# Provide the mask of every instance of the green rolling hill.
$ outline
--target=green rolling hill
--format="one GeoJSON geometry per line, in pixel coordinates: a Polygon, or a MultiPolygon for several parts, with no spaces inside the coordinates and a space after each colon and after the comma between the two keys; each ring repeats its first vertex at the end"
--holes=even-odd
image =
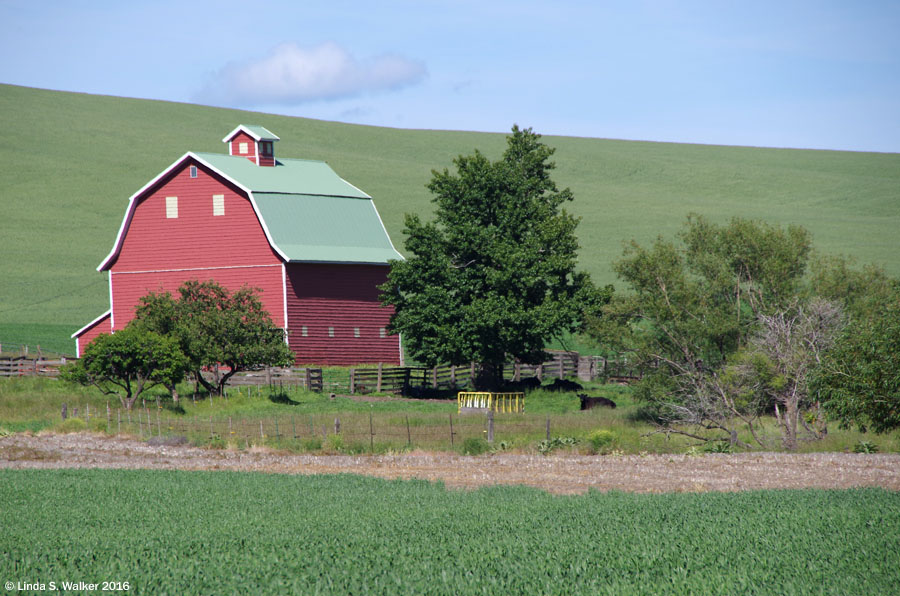
{"type": "MultiPolygon", "coordinates": [[[[0,142],[0,341],[36,344],[64,352],[75,350],[69,335],[109,307],[106,277],[94,270],[110,250],[130,195],[187,151],[226,152],[221,138],[239,123],[264,125],[281,137],[276,155],[325,160],[343,177],[372,195],[397,249],[403,250],[402,221],[405,212],[430,213],[430,196],[425,187],[433,170],[451,167],[453,157],[478,149],[495,159],[504,147],[504,134],[393,129],[344,124],[184,104],[69,93],[0,85],[0,112],[4,126],[0,142]]],[[[556,149],[557,184],[571,187],[577,200],[568,208],[580,217],[581,264],[599,284],[616,283],[610,263],[621,255],[622,243],[634,239],[643,242],[674,233],[691,211],[721,222],[737,215],[781,224],[801,224],[812,232],[817,248],[826,253],[841,253],[884,266],[891,275],[900,275],[900,154],[887,154],[692,145],[546,136],[544,140],[556,149]]]]}

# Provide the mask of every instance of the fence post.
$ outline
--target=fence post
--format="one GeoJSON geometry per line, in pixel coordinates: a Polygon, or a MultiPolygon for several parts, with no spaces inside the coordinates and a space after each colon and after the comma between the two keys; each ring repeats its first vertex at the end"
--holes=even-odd
{"type": "Polygon", "coordinates": [[[453,414],[449,415],[450,427],[450,433],[451,447],[455,446],[454,445],[454,434],[452,419],[452,415],[453,414]]]}
{"type": "Polygon", "coordinates": [[[409,422],[408,415],[406,415],[406,423],[407,429],[408,441],[407,446],[410,447],[411,445],[411,435],[409,422]]]}
{"type": "Polygon", "coordinates": [[[450,374],[451,384],[454,389],[456,388],[456,367],[455,365],[451,365],[450,370],[450,374]]]}
{"type": "Polygon", "coordinates": [[[339,418],[336,417],[334,420],[334,434],[336,435],[340,434],[340,422],[339,418]]]}
{"type": "Polygon", "coordinates": [[[307,391],[312,391],[312,371],[308,366],[305,370],[305,381],[307,391]]]}
{"type": "Polygon", "coordinates": [[[355,393],[355,369],[350,369],[349,391],[351,395],[355,393]]]}
{"type": "Polygon", "coordinates": [[[372,414],[370,411],[370,453],[374,453],[374,436],[373,419],[372,414]]]}
{"type": "Polygon", "coordinates": [[[438,385],[437,376],[437,366],[434,366],[432,370],[432,389],[437,389],[438,385]]]}
{"type": "Polygon", "coordinates": [[[549,442],[550,438],[550,419],[549,414],[546,421],[546,438],[549,442]]]}
{"type": "Polygon", "coordinates": [[[61,412],[62,420],[64,421],[66,420],[68,416],[67,409],[67,404],[63,402],[61,412]]]}
{"type": "Polygon", "coordinates": [[[383,366],[383,362],[378,363],[377,373],[376,392],[379,393],[382,391],[382,384],[383,366]]]}
{"type": "Polygon", "coordinates": [[[487,420],[488,424],[487,435],[487,441],[492,444],[494,440],[494,413],[493,409],[489,409],[487,413],[487,420]]]}
{"type": "Polygon", "coordinates": [[[561,353],[557,355],[558,361],[558,378],[562,380],[565,376],[564,371],[564,354],[561,353]]]}
{"type": "Polygon", "coordinates": [[[514,367],[513,380],[515,382],[519,382],[521,379],[521,368],[520,363],[517,359],[514,363],[514,367]]]}

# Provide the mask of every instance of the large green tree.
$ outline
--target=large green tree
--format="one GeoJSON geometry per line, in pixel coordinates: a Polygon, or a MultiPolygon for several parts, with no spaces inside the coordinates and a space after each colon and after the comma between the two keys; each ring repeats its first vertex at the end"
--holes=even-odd
{"type": "Polygon", "coordinates": [[[900,285],[890,294],[880,296],[881,300],[873,300],[869,305],[880,303],[880,308],[869,308],[857,313],[838,338],[833,348],[825,354],[821,365],[813,375],[812,390],[822,401],[826,409],[845,426],[855,425],[862,429],[871,429],[880,433],[900,428],[900,285]]]}
{"type": "MultiPolygon", "coordinates": [[[[774,407],[782,397],[773,376],[796,370],[804,376],[791,383],[798,388],[804,387],[807,362],[800,366],[780,349],[801,346],[777,334],[783,329],[776,324],[810,311],[802,309],[803,281],[811,249],[810,235],[801,227],[782,228],[755,221],[736,218],[723,227],[693,214],[675,240],[659,238],[648,248],[632,241],[614,267],[620,278],[628,284],[633,292],[616,297],[604,310],[604,317],[593,322],[591,332],[601,342],[632,354],[647,371],[635,392],[666,429],[706,436],[685,429],[685,425],[723,432],[717,435],[737,443],[737,430],[745,426],[755,433],[755,419],[765,407],[774,407]],[[779,327],[767,336],[762,333],[769,327],[779,327]]],[[[801,359],[812,350],[792,355],[801,359]]]]}
{"type": "Polygon", "coordinates": [[[113,334],[101,334],[87,346],[81,359],[62,368],[60,378],[69,382],[96,386],[104,393],[118,396],[123,406],[129,410],[144,391],[158,385],[172,386],[181,381],[189,369],[189,362],[182,352],[175,338],[158,334],[136,325],[131,325],[113,334]]]}
{"type": "Polygon", "coordinates": [[[503,365],[510,357],[534,364],[543,360],[546,341],[578,328],[584,309],[604,300],[594,288],[586,273],[576,271],[577,240],[574,232],[579,220],[561,208],[574,197],[568,188],[560,190],[549,175],[555,164],[548,160],[555,150],[542,143],[538,134],[514,125],[501,159],[493,162],[479,152],[454,159],[455,171],[435,171],[427,187],[434,195],[435,212],[433,221],[425,222],[416,214],[406,214],[405,223],[407,261],[393,261],[387,283],[382,286],[382,302],[395,308],[389,330],[402,334],[413,358],[429,365],[440,363],[463,364],[472,361],[482,363],[481,385],[496,383],[503,365]]]}
{"type": "Polygon", "coordinates": [[[152,293],[142,298],[137,310],[135,323],[153,331],[175,337],[189,360],[198,382],[212,393],[221,394],[230,377],[238,372],[264,366],[287,366],[293,362],[294,356],[284,340],[284,332],[275,326],[254,288],[244,287],[232,293],[214,281],[191,280],[184,283],[179,289],[179,295],[176,299],[169,293],[152,293]],[[207,380],[200,372],[205,368],[213,373],[212,381],[207,380]]]}

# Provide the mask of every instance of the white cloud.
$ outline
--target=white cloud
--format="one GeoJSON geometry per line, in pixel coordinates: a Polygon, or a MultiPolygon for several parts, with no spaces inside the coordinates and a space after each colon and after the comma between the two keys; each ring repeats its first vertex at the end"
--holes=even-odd
{"type": "Polygon", "coordinates": [[[197,96],[198,100],[217,104],[249,106],[267,104],[294,105],[317,100],[330,100],[356,96],[360,94],[394,90],[420,82],[426,75],[425,64],[394,55],[384,55],[360,62],[344,48],[333,42],[327,42],[311,48],[303,48],[293,43],[285,43],[277,46],[263,58],[239,64],[230,63],[217,73],[197,96]]]}

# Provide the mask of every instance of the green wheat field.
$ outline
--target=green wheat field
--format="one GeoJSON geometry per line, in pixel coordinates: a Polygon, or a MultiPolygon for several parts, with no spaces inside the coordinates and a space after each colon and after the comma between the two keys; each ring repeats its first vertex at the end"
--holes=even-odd
{"type": "Polygon", "coordinates": [[[522,487],[492,487],[470,492],[446,490],[442,485],[419,481],[391,481],[355,476],[290,476],[221,472],[123,471],[98,470],[26,471],[0,470],[1,579],[5,582],[48,582],[125,583],[132,594],[570,594],[574,595],[799,594],[896,595],[900,557],[900,495],[877,489],[647,495],[616,493],[561,497],[522,487]]]}

